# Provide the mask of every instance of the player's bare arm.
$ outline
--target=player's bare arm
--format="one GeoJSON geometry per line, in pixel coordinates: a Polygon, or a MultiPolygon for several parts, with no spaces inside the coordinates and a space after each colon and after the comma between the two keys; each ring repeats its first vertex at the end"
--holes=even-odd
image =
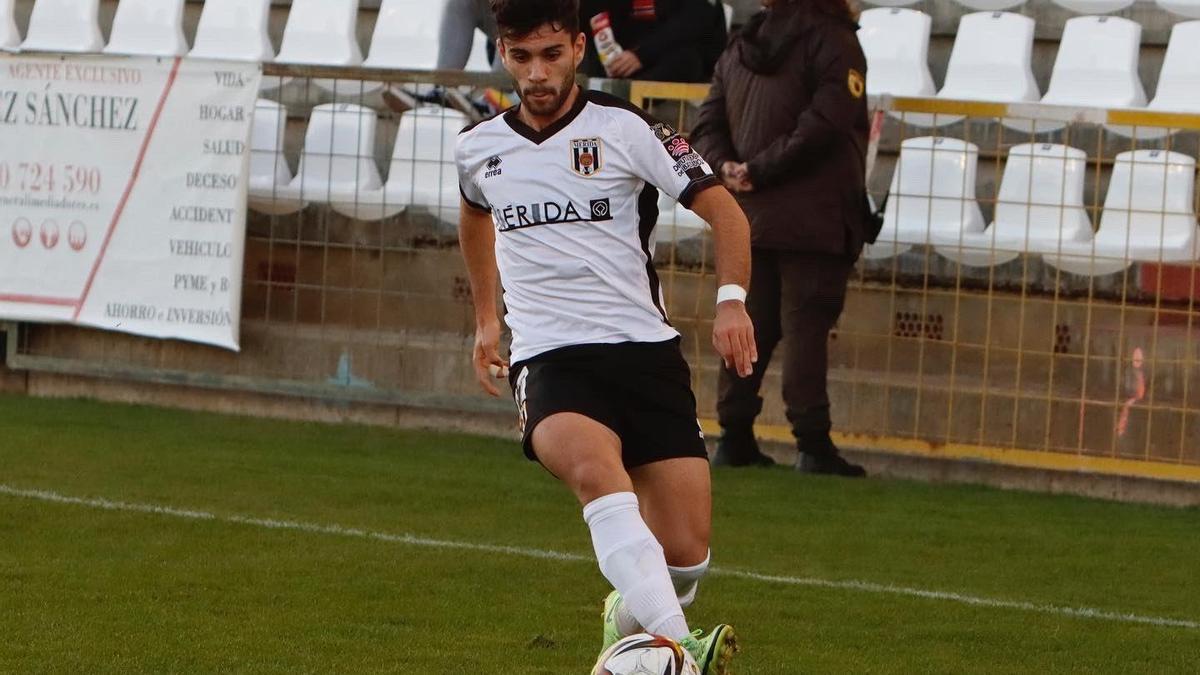
{"type": "Polygon", "coordinates": [[[476,322],[475,343],[473,353],[473,365],[478,382],[485,392],[497,398],[501,393],[494,383],[495,375],[504,372],[508,365],[499,355],[500,327],[496,305],[497,283],[498,275],[494,249],[496,236],[491,214],[469,205],[464,200],[461,205],[459,234],[460,244],[466,263],[473,299],[476,322]]]}
{"type": "MultiPolygon", "coordinates": [[[[718,287],[734,284],[748,290],[751,270],[749,223],[744,213],[731,194],[723,186],[704,189],[695,196],[691,209],[711,225],[715,242],[718,287]]],[[[731,299],[717,303],[712,339],[714,346],[728,367],[734,368],[742,377],[749,377],[758,358],[753,326],[743,300],[731,299]]]]}

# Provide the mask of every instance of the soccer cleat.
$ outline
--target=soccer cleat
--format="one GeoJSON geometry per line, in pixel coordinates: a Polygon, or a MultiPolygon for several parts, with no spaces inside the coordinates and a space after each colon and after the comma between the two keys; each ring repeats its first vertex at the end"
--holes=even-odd
{"type": "Polygon", "coordinates": [[[606,597],[601,615],[603,624],[603,639],[601,652],[604,653],[623,637],[617,625],[617,613],[622,601],[619,591],[614,590],[606,597]]]}
{"type": "Polygon", "coordinates": [[[736,636],[732,627],[726,624],[718,624],[706,637],[702,637],[704,631],[697,629],[689,636],[680,641],[680,645],[684,647],[693,657],[699,666],[701,675],[729,675],[730,662],[738,650],[736,636]]]}

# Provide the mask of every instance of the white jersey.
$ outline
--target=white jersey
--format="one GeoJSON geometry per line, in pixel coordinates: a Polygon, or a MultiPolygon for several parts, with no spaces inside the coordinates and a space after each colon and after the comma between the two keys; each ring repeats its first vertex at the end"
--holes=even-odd
{"type": "Polygon", "coordinates": [[[659,188],[687,207],[699,191],[720,183],[704,160],[670,126],[657,122],[628,102],[601,92],[581,90],[573,107],[565,116],[540,132],[521,122],[515,109],[464,130],[458,137],[456,156],[462,194],[469,206],[490,212],[497,231],[495,250],[507,313],[506,321],[512,332],[511,360],[516,363],[556,348],[583,344],[666,341],[679,335],[667,318],[657,275],[652,260],[659,188]]]}

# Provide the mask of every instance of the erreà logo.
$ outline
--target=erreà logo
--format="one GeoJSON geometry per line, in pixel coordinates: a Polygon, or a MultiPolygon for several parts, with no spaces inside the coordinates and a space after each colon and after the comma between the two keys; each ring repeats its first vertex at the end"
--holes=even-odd
{"type": "Polygon", "coordinates": [[[498,155],[494,155],[486,162],[486,171],[483,178],[489,178],[503,174],[502,173],[501,165],[503,160],[498,155]]]}
{"type": "Polygon", "coordinates": [[[563,204],[551,201],[529,204],[510,204],[502,208],[497,206],[492,211],[501,232],[542,225],[581,222],[595,222],[612,220],[608,198],[590,200],[587,216],[582,215],[579,208],[570,202],[563,204]]]}

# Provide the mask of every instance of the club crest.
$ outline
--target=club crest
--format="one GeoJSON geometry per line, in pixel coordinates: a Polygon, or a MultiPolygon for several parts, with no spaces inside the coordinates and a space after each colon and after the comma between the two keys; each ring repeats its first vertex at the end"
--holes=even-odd
{"type": "Polygon", "coordinates": [[[660,142],[664,142],[677,134],[676,130],[674,129],[668,124],[659,122],[651,126],[652,131],[660,142]]]}
{"type": "Polygon", "coordinates": [[[865,92],[865,79],[863,75],[855,69],[852,68],[848,70],[847,84],[850,94],[855,98],[861,98],[865,92]]]}
{"type": "Polygon", "coordinates": [[[573,171],[582,176],[589,177],[597,173],[602,168],[602,144],[600,138],[591,138],[589,139],[575,139],[571,140],[572,164],[573,171]]]}

